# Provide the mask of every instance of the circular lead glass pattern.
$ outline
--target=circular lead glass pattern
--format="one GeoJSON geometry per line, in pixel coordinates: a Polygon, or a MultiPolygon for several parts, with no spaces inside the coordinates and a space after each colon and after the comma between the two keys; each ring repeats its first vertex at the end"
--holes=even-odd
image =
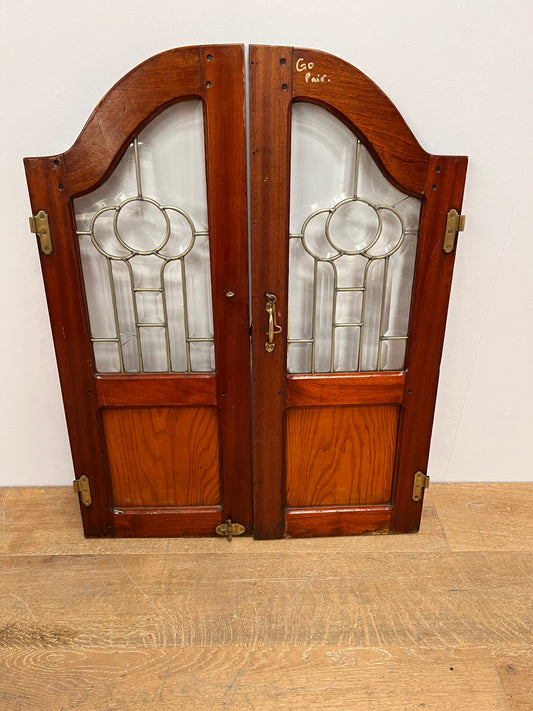
{"type": "Polygon", "coordinates": [[[146,198],[133,198],[122,203],[115,214],[114,223],[115,234],[120,243],[126,248],[137,254],[150,254],[163,248],[167,243],[170,236],[170,221],[165,211],[153,200],[146,198]]]}
{"type": "Polygon", "coordinates": [[[339,202],[331,211],[325,225],[327,239],[335,250],[352,255],[363,253],[372,247],[379,239],[382,228],[382,222],[379,210],[370,202],[361,198],[354,198],[339,202]]]}

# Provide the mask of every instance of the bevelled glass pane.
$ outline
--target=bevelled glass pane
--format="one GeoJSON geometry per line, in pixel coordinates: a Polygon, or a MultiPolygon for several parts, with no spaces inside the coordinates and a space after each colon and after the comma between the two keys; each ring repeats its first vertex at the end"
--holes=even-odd
{"type": "Polygon", "coordinates": [[[314,261],[303,249],[301,240],[291,240],[289,244],[289,271],[296,276],[289,285],[289,296],[292,308],[290,314],[288,325],[288,339],[307,339],[312,337],[313,304],[314,292],[314,261]]]}
{"type": "Polygon", "coordinates": [[[307,373],[311,372],[312,347],[312,343],[289,343],[288,348],[288,369],[289,373],[307,373]]]}
{"type": "Polygon", "coordinates": [[[384,370],[398,370],[402,368],[405,360],[406,340],[397,340],[383,341],[382,345],[381,364],[381,368],[384,370]]]}
{"type": "Polygon", "coordinates": [[[340,372],[404,369],[421,201],[400,191],[384,176],[363,144],[342,122],[324,108],[299,101],[293,106],[290,205],[289,292],[289,335],[288,372],[340,372]],[[306,339],[309,343],[295,343],[306,339]]]}
{"type": "Polygon", "coordinates": [[[97,372],[214,372],[213,319],[212,311],[204,145],[203,107],[201,100],[188,100],[166,109],[141,131],[126,151],[108,180],[96,190],[73,201],[97,372]]]}
{"type": "Polygon", "coordinates": [[[360,335],[360,328],[356,327],[346,327],[336,329],[335,336],[335,349],[334,372],[350,372],[358,370],[359,349],[360,335]]]}
{"type": "Polygon", "coordinates": [[[102,372],[116,373],[121,371],[118,348],[117,343],[107,342],[96,342],[93,344],[97,371],[102,372]]]}

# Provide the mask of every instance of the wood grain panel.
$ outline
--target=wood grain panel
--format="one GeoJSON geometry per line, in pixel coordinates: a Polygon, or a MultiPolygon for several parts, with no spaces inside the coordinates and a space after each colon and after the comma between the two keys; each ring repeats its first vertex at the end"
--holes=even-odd
{"type": "Polygon", "coordinates": [[[102,412],[113,492],[114,507],[209,506],[220,503],[219,464],[219,439],[217,410],[210,407],[188,407],[180,408],[163,407],[159,408],[108,408],[102,412]]]}
{"type": "Polygon", "coordinates": [[[512,647],[492,649],[492,655],[499,678],[500,683],[509,701],[510,711],[530,711],[533,707],[533,644],[526,649],[512,647]]]}
{"type": "Polygon", "coordinates": [[[181,508],[173,507],[157,508],[115,509],[115,532],[118,537],[131,538],[137,537],[146,538],[164,538],[180,536],[191,537],[216,536],[215,528],[223,519],[221,506],[186,506],[181,508]]]}
{"type": "MultiPolygon", "coordinates": [[[[181,552],[139,555],[119,554],[124,542],[109,542],[114,555],[54,556],[0,556],[0,647],[33,646],[73,646],[88,649],[96,647],[225,646],[230,655],[232,646],[246,645],[415,646],[494,646],[526,649],[531,646],[531,578],[533,571],[531,556],[525,552],[417,553],[360,552],[356,539],[289,541],[267,545],[238,538],[231,542],[221,539],[201,543],[181,542],[181,552]],[[295,553],[300,543],[308,545],[308,554],[295,553]],[[335,552],[323,545],[331,541],[338,544],[335,552]],[[209,552],[205,550],[206,543],[213,543],[209,552]]],[[[387,542],[392,536],[364,537],[378,543],[387,542]]]]}
{"type": "Polygon", "coordinates": [[[382,373],[363,373],[312,375],[290,375],[288,381],[288,407],[296,407],[328,405],[354,405],[402,403],[404,395],[405,372],[382,373]]]}
{"type": "Polygon", "coordinates": [[[329,507],[316,507],[287,509],[285,513],[286,527],[286,535],[290,537],[303,538],[321,536],[336,536],[357,535],[367,533],[388,533],[392,508],[391,506],[341,507],[333,506],[329,507]]]}
{"type": "Polygon", "coordinates": [[[192,374],[144,374],[138,375],[129,373],[124,375],[100,375],[95,378],[98,403],[101,407],[148,406],[152,407],[178,405],[216,405],[216,381],[214,375],[192,374]]]}
{"type": "Polygon", "coordinates": [[[287,428],[286,451],[287,467],[286,482],[288,507],[297,507],[368,504],[382,504],[390,501],[399,411],[399,407],[395,405],[377,406],[331,407],[313,408],[292,408],[287,411],[287,428]]]}
{"type": "MultiPolygon", "coordinates": [[[[83,711],[126,709],[149,711],[229,711],[324,711],[449,711],[461,709],[480,711],[510,711],[487,648],[462,649],[458,646],[449,648],[399,647],[361,647],[258,646],[212,647],[154,648],[149,646],[125,649],[113,644],[104,648],[88,650],[75,647],[63,649],[8,649],[0,651],[0,697],[10,711],[57,711],[62,708],[83,711]]],[[[511,707],[517,711],[528,711],[529,693],[524,695],[526,705],[511,707]]]]}

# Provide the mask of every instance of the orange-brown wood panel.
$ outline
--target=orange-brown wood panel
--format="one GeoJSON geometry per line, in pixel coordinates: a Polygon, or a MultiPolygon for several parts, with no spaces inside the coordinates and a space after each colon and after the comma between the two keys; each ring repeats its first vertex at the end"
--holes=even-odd
{"type": "Polygon", "coordinates": [[[386,505],[370,505],[368,506],[349,506],[315,507],[287,509],[285,515],[287,537],[304,537],[357,535],[367,533],[389,533],[392,506],[386,505]]]}
{"type": "Polygon", "coordinates": [[[113,492],[113,503],[115,507],[212,506],[220,503],[219,446],[218,417],[216,407],[161,407],[157,408],[108,408],[103,410],[103,420],[113,492]]]}
{"type": "Polygon", "coordinates": [[[390,502],[398,424],[399,407],[395,405],[379,405],[375,406],[290,408],[287,413],[287,433],[286,446],[287,468],[286,482],[287,492],[287,507],[298,507],[369,504],[382,504],[390,502]]]}
{"type": "Polygon", "coordinates": [[[215,527],[221,522],[222,512],[220,506],[187,506],[185,507],[170,507],[158,508],[154,507],[134,508],[123,508],[114,515],[115,532],[118,537],[175,537],[179,536],[190,537],[216,536],[215,527]]]}
{"type": "Polygon", "coordinates": [[[128,373],[123,375],[97,375],[96,380],[96,390],[99,407],[152,407],[178,405],[216,405],[216,384],[214,375],[194,374],[137,374],[128,373]]]}
{"type": "Polygon", "coordinates": [[[298,407],[328,405],[357,405],[402,403],[404,396],[405,372],[380,372],[378,373],[350,373],[319,375],[290,375],[288,381],[288,407],[298,407]]]}

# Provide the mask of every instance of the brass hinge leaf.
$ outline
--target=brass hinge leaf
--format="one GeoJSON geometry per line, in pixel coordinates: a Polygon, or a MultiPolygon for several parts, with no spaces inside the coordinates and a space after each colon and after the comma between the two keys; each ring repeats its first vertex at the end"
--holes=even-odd
{"type": "Polygon", "coordinates": [[[91,505],[92,502],[88,477],[86,475],[82,475],[78,479],[74,480],[73,485],[74,491],[80,496],[82,504],[87,507],[91,505]]]}
{"type": "Polygon", "coordinates": [[[215,532],[220,536],[227,537],[230,542],[233,536],[238,536],[242,535],[245,531],[245,527],[241,524],[232,522],[229,518],[225,523],[221,523],[216,527],[215,532]]]}
{"type": "Polygon", "coordinates": [[[451,208],[448,213],[447,216],[444,239],[443,242],[443,249],[445,253],[451,253],[454,249],[457,233],[464,230],[465,226],[466,217],[458,213],[457,209],[451,208]]]}
{"type": "Polygon", "coordinates": [[[37,214],[29,218],[30,227],[30,231],[38,236],[41,251],[46,255],[50,255],[53,250],[50,230],[48,216],[44,210],[40,210],[37,214]]]}
{"type": "Polygon", "coordinates": [[[427,475],[421,471],[416,471],[414,478],[412,498],[415,501],[419,501],[422,496],[422,490],[429,488],[429,483],[430,479],[428,475],[427,475]]]}

